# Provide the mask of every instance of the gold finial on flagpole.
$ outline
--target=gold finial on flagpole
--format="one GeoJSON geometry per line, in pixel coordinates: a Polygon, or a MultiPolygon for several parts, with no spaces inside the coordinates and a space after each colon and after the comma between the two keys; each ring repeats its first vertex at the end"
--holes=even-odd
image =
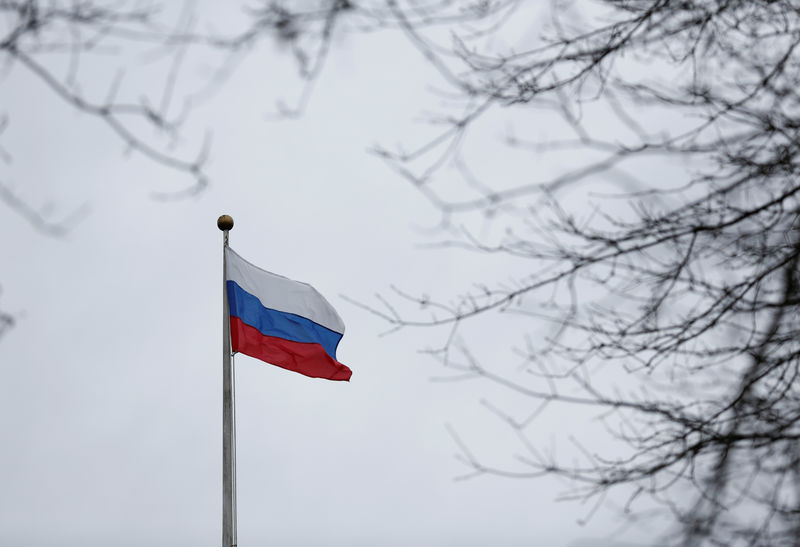
{"type": "Polygon", "coordinates": [[[234,221],[232,217],[226,214],[219,216],[217,223],[218,228],[222,231],[228,231],[232,229],[234,225],[234,221]]]}

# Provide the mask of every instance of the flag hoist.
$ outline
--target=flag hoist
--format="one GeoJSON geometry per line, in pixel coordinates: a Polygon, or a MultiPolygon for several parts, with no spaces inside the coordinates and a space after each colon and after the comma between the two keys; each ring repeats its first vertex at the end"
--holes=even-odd
{"type": "Polygon", "coordinates": [[[312,286],[277,275],[257,267],[242,258],[229,247],[229,233],[234,224],[232,217],[222,214],[216,223],[223,234],[223,494],[222,547],[235,547],[237,542],[236,523],[235,416],[233,354],[239,352],[280,367],[315,378],[349,381],[352,371],[336,359],[336,350],[344,332],[344,323],[332,306],[312,286]]]}

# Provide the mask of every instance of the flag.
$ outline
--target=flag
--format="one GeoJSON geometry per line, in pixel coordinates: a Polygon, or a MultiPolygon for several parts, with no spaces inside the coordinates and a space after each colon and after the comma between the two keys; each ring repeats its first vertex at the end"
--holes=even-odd
{"type": "Polygon", "coordinates": [[[336,350],[344,332],[344,323],[332,306],[312,286],[271,273],[255,266],[242,258],[227,246],[225,250],[226,266],[225,276],[230,315],[230,329],[232,350],[307,376],[335,380],[349,380],[352,374],[351,370],[336,360],[336,350]]]}

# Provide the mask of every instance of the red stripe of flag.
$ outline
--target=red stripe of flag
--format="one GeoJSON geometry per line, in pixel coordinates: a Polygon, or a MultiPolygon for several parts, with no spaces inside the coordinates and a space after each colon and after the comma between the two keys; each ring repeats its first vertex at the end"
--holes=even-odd
{"type": "Polygon", "coordinates": [[[232,350],[267,362],[285,369],[311,377],[338,380],[349,381],[352,371],[346,366],[336,361],[327,354],[322,345],[315,343],[303,343],[261,334],[257,329],[246,324],[239,317],[231,317],[231,340],[232,350]]]}

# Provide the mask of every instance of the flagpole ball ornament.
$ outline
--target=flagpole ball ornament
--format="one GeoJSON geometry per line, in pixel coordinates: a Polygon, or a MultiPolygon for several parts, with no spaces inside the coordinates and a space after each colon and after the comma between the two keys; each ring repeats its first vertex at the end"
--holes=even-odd
{"type": "Polygon", "coordinates": [[[218,219],[217,224],[218,228],[222,231],[228,231],[232,229],[234,225],[234,221],[232,217],[228,215],[221,215],[218,219]]]}

